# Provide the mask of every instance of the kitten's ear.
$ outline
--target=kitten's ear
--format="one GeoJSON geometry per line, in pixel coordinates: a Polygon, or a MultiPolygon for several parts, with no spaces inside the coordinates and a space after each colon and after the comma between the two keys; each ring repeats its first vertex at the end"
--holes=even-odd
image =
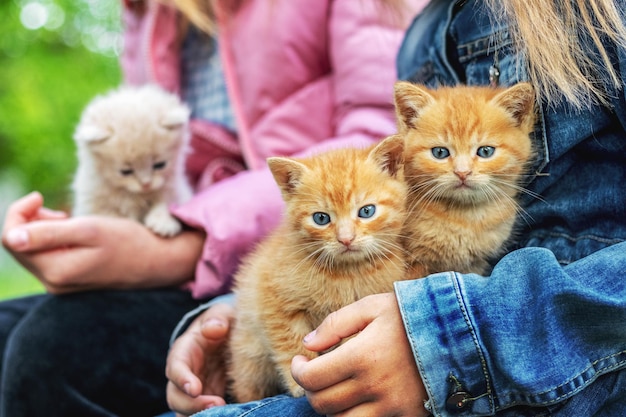
{"type": "Polygon", "coordinates": [[[282,157],[271,157],[266,160],[270,170],[282,192],[285,197],[290,196],[300,183],[303,173],[308,169],[305,165],[293,159],[282,157]]]}
{"type": "Polygon", "coordinates": [[[75,141],[87,143],[100,142],[110,137],[112,134],[111,132],[98,126],[92,125],[79,125],[74,133],[74,137],[75,141]]]}
{"type": "Polygon", "coordinates": [[[396,176],[397,172],[402,168],[404,161],[404,138],[399,135],[393,135],[384,139],[371,150],[368,157],[376,163],[380,167],[382,171],[387,172],[392,176],[396,176]]]}
{"type": "Polygon", "coordinates": [[[531,128],[534,123],[535,117],[535,113],[534,109],[535,103],[535,94],[531,83],[520,83],[508,88],[494,97],[491,101],[499,106],[504,108],[513,118],[518,126],[524,126],[531,128]]]}
{"type": "Polygon", "coordinates": [[[435,98],[430,93],[427,88],[409,82],[399,81],[394,84],[394,96],[396,115],[398,124],[398,128],[401,133],[407,130],[415,127],[415,122],[424,108],[435,102],[435,98]]]}
{"type": "Polygon", "coordinates": [[[189,120],[190,114],[190,110],[185,106],[179,106],[172,109],[165,113],[160,122],[162,126],[168,129],[172,129],[180,127],[185,124],[189,120]]]}

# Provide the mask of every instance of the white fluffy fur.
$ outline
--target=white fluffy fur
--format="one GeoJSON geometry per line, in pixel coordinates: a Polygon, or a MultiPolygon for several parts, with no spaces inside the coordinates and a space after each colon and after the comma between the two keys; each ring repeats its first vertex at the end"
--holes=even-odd
{"type": "Polygon", "coordinates": [[[95,98],[85,109],[74,135],[77,146],[78,166],[73,182],[74,202],[73,215],[87,215],[92,214],[131,218],[143,223],[159,235],[170,236],[177,234],[181,229],[181,224],[169,214],[168,205],[172,203],[181,203],[191,197],[191,190],[184,172],[184,160],[189,136],[188,129],[189,110],[177,97],[155,86],[121,87],[106,94],[95,98]]]}

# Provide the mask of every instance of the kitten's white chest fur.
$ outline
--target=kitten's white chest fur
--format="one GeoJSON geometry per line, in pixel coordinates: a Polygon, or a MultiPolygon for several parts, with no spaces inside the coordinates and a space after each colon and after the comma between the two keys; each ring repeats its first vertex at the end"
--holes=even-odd
{"type": "Polygon", "coordinates": [[[86,107],[74,136],[78,152],[78,167],[73,181],[74,201],[73,215],[104,215],[130,218],[143,223],[157,234],[164,236],[173,236],[181,230],[181,224],[169,214],[168,206],[173,203],[182,203],[191,197],[191,189],[184,174],[184,159],[189,135],[187,126],[189,111],[175,95],[166,92],[155,86],[123,87],[96,98],[86,107]]]}

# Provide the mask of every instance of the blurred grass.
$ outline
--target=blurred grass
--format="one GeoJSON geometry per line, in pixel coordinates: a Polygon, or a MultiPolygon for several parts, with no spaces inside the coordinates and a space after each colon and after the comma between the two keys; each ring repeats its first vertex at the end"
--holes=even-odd
{"type": "Polygon", "coordinates": [[[0,139],[0,144],[5,162],[1,164],[16,168],[21,180],[29,190],[36,189],[43,192],[49,207],[57,209],[67,208],[69,198],[69,184],[76,165],[75,156],[75,147],[72,134],[84,106],[96,95],[119,83],[121,76],[116,59],[87,53],[83,50],[67,48],[56,48],[44,45],[34,45],[19,59],[0,59],[0,80],[11,80],[8,84],[0,83],[0,139]]]}
{"type": "MultiPolygon", "coordinates": [[[[39,190],[44,196],[47,207],[66,211],[70,205],[69,185],[76,165],[74,144],[72,134],[83,107],[96,95],[118,84],[121,78],[116,59],[93,55],[85,55],[84,51],[65,49],[46,60],[46,69],[34,74],[32,68],[37,68],[47,52],[40,48],[33,48],[29,54],[9,64],[0,59],[0,80],[15,80],[0,87],[0,139],[0,151],[3,155],[0,162],[0,181],[10,180],[13,184],[11,193],[6,192],[5,187],[0,186],[0,213],[3,220],[6,207],[11,201],[32,190],[39,190]]],[[[44,290],[35,278],[9,258],[6,252],[2,247],[0,255],[4,260],[0,260],[0,300],[44,290]]]]}
{"type": "MultiPolygon", "coordinates": [[[[43,291],[43,286],[26,270],[19,265],[0,244],[0,300],[41,292],[43,291]]],[[[0,174],[0,218],[4,219],[6,210],[9,203],[19,197],[23,192],[17,175],[5,172],[0,174]]]]}
{"type": "MultiPolygon", "coordinates": [[[[69,186],[76,163],[75,150],[72,134],[84,106],[96,95],[118,85],[122,80],[116,50],[95,48],[101,41],[109,39],[109,35],[121,29],[120,2],[106,2],[75,0],[58,0],[51,2],[44,0],[19,1],[0,2],[0,227],[10,202],[30,191],[37,190],[43,194],[46,206],[56,209],[66,210],[70,204],[69,186]],[[44,7],[62,8],[65,16],[60,26],[44,26],[31,30],[24,25],[23,11],[34,4],[44,7]]],[[[15,262],[0,245],[0,299],[41,292],[43,288],[35,278],[15,262]]]]}
{"type": "Polygon", "coordinates": [[[44,289],[37,279],[27,271],[16,264],[10,264],[0,269],[0,300],[3,300],[11,298],[43,292],[44,289]]]}

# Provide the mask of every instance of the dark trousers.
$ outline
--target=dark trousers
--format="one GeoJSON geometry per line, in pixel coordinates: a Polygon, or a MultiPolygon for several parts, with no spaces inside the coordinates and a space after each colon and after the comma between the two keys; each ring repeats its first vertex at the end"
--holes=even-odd
{"type": "Polygon", "coordinates": [[[59,296],[41,295],[0,302],[0,349],[2,353],[0,391],[0,417],[30,417],[153,416],[168,410],[165,393],[165,362],[172,330],[185,313],[198,305],[187,293],[176,288],[140,291],[98,291],[59,296]]]}

